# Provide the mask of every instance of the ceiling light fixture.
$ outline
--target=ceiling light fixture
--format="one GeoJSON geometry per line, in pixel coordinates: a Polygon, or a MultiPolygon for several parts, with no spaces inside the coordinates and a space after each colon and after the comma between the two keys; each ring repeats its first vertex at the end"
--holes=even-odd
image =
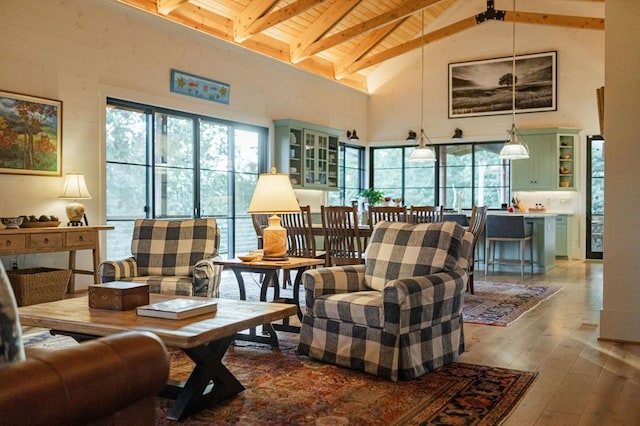
{"type": "Polygon", "coordinates": [[[513,21],[512,30],[513,34],[512,41],[512,71],[511,75],[512,85],[512,125],[510,130],[508,133],[508,138],[505,144],[502,148],[499,154],[500,159],[508,160],[525,159],[529,158],[529,152],[527,146],[518,140],[518,132],[515,121],[516,111],[516,85],[517,81],[516,72],[516,62],[515,43],[516,35],[515,31],[516,21],[516,0],[513,0],[513,21]]]}
{"type": "MultiPolygon", "coordinates": [[[[421,72],[420,76],[421,86],[421,126],[418,147],[414,149],[410,156],[409,161],[416,162],[418,161],[423,162],[435,162],[436,158],[434,150],[426,144],[425,140],[431,143],[428,137],[424,131],[424,9],[421,12],[421,72]]],[[[410,130],[408,140],[415,139],[417,135],[413,130],[410,130]]]]}

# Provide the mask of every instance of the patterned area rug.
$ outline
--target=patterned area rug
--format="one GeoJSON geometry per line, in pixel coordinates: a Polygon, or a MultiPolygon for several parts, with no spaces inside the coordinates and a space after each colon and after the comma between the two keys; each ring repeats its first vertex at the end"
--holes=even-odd
{"type": "MultiPolygon", "coordinates": [[[[192,425],[231,424],[256,425],[346,425],[362,424],[373,425],[495,425],[505,418],[514,407],[534,380],[537,373],[460,363],[453,363],[412,381],[394,383],[351,370],[317,362],[296,353],[297,335],[281,332],[281,348],[274,351],[265,345],[240,342],[230,347],[224,359],[225,364],[247,388],[239,395],[212,408],[205,409],[189,417],[182,423],[192,425]]],[[[32,346],[54,349],[74,344],[70,338],[50,336],[45,332],[25,336],[25,341],[32,346]]],[[[182,352],[171,350],[171,378],[179,380],[185,379],[193,364],[182,352]]],[[[156,403],[156,424],[175,426],[175,422],[166,419],[167,409],[173,405],[173,400],[158,397],[156,403]]]]}
{"type": "Polygon", "coordinates": [[[463,317],[465,322],[479,324],[499,326],[507,326],[538,305],[558,292],[562,287],[552,286],[532,285],[475,281],[473,295],[467,293],[464,298],[463,317]]]}

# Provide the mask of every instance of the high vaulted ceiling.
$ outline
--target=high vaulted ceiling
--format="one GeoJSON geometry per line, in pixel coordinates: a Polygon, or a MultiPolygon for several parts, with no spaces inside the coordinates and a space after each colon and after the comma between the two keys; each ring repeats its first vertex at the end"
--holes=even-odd
{"type": "Polygon", "coordinates": [[[558,0],[544,2],[549,8],[542,13],[516,9],[499,10],[492,0],[117,0],[163,18],[195,29],[212,36],[289,64],[311,73],[333,80],[367,93],[367,75],[380,64],[419,47],[424,43],[432,43],[493,19],[539,25],[559,26],[593,30],[604,30],[604,17],[581,16],[581,9],[587,3],[604,3],[605,0],[558,0]],[[463,3],[476,2],[478,13],[452,22],[442,22],[447,14],[463,3]],[[571,14],[556,13],[569,9],[571,14]],[[421,30],[424,18],[424,36],[421,30]]]}

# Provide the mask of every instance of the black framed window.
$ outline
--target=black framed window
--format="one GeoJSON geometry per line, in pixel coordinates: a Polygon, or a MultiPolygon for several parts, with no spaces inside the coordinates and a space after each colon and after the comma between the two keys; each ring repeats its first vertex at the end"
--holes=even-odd
{"type": "Polygon", "coordinates": [[[469,209],[474,205],[484,205],[492,209],[500,209],[503,203],[508,203],[510,199],[510,163],[499,159],[499,152],[505,142],[499,142],[456,144],[444,144],[435,146],[437,162],[409,162],[410,153],[416,148],[406,146],[372,147],[370,161],[370,181],[374,188],[393,198],[402,198],[405,205],[443,205],[448,209],[469,209]]]}
{"type": "Polygon", "coordinates": [[[338,167],[339,187],[339,191],[329,191],[328,196],[328,203],[331,205],[346,205],[357,199],[360,192],[364,189],[365,157],[365,148],[361,146],[348,144],[341,142],[339,145],[339,163],[338,167]]]}
{"type": "Polygon", "coordinates": [[[256,247],[256,239],[250,217],[246,212],[259,174],[267,169],[268,132],[266,128],[109,98],[107,102],[106,121],[106,209],[107,223],[114,226],[115,230],[107,234],[107,257],[113,259],[129,257],[134,220],[138,218],[160,218],[175,219],[197,217],[215,217],[221,231],[220,254],[230,256],[256,247]]]}

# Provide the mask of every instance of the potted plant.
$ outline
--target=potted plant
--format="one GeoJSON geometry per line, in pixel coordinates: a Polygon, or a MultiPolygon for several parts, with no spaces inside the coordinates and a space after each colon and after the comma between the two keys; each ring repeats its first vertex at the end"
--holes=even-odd
{"type": "Polygon", "coordinates": [[[369,206],[372,206],[380,202],[383,197],[383,192],[372,189],[374,188],[370,188],[360,192],[359,195],[360,197],[364,198],[369,206]]]}

